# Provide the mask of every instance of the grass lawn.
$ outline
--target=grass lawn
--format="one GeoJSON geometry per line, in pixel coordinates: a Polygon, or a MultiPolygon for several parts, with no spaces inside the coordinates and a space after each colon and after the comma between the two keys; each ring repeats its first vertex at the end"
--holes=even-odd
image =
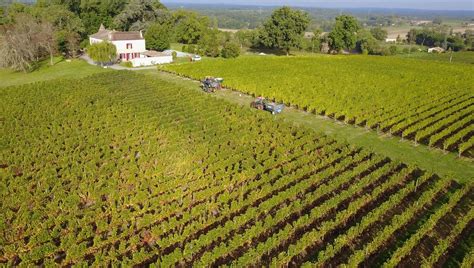
{"type": "Polygon", "coordinates": [[[69,62],[57,57],[53,66],[49,66],[49,59],[40,63],[40,67],[34,71],[29,73],[18,72],[8,69],[0,69],[0,87],[4,87],[22,84],[55,79],[62,78],[78,78],[87,76],[96,73],[110,71],[97,66],[92,66],[82,60],[77,59],[69,62]]]}
{"type": "MultiPolygon", "coordinates": [[[[287,108],[284,113],[277,116],[286,121],[292,122],[297,125],[303,125],[334,138],[339,141],[346,141],[350,144],[366,148],[395,160],[412,165],[416,165],[423,169],[436,173],[445,177],[452,178],[462,183],[470,181],[474,178],[474,165],[471,160],[458,158],[455,153],[446,153],[436,149],[432,149],[423,145],[414,146],[413,142],[407,141],[403,141],[399,138],[380,135],[373,131],[369,131],[364,128],[351,125],[347,125],[324,117],[315,115],[290,108],[287,108]]],[[[199,86],[195,81],[183,79],[173,75],[152,70],[140,71],[153,76],[157,76],[161,79],[172,82],[182,87],[192,88],[196,90],[200,90],[199,86]]],[[[212,96],[231,102],[248,107],[253,98],[241,93],[227,90],[218,92],[212,96]]]]}

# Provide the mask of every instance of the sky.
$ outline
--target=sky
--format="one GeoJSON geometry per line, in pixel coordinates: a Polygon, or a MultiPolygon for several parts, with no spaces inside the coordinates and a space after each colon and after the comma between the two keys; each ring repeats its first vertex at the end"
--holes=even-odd
{"type": "Polygon", "coordinates": [[[214,0],[216,1],[208,0],[163,0],[164,3],[190,3],[197,4],[202,3],[209,4],[232,4],[259,5],[286,5],[299,6],[318,7],[341,8],[375,7],[380,8],[398,8],[421,9],[444,10],[470,10],[474,11],[474,0],[450,0],[440,1],[418,0],[375,0],[347,1],[335,0],[331,1],[313,0],[248,0],[214,0]]]}

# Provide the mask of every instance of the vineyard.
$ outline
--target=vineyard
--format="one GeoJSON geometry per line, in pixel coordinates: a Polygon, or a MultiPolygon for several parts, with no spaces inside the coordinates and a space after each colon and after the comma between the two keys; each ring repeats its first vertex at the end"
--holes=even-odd
{"type": "Polygon", "coordinates": [[[455,151],[466,157],[474,157],[474,79],[472,75],[474,67],[464,64],[449,65],[444,63],[416,60],[409,60],[392,57],[336,56],[316,56],[314,57],[245,57],[234,60],[215,60],[192,64],[184,64],[164,67],[165,70],[197,79],[207,75],[213,75],[225,78],[225,83],[227,87],[257,96],[261,95],[305,110],[349,123],[384,132],[448,151],[455,151]]]}
{"type": "MultiPolygon", "coordinates": [[[[178,87],[174,84],[131,72],[110,72],[79,80],[59,80],[0,89],[0,121],[1,127],[0,146],[0,265],[15,266],[89,265],[106,266],[119,264],[144,266],[155,264],[161,267],[220,266],[331,266],[342,265],[424,267],[447,265],[472,267],[474,262],[474,188],[472,183],[462,185],[422,170],[334,140],[301,127],[292,126],[268,114],[223,102],[200,92],[178,87]]],[[[473,94],[445,93],[467,106],[473,94]]],[[[425,96],[427,109],[429,96],[425,96]]]]}

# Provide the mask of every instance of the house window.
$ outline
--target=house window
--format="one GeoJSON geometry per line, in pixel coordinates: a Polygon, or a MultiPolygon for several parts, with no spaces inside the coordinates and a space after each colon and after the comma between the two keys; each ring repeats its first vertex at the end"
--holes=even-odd
{"type": "Polygon", "coordinates": [[[127,43],[126,46],[127,49],[132,49],[132,43],[127,43]]]}

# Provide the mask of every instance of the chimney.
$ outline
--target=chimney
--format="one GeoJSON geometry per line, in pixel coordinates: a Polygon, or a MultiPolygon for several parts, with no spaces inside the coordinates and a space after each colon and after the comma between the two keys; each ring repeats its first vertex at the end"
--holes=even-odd
{"type": "Polygon", "coordinates": [[[140,38],[143,38],[143,34],[141,29],[139,32],[140,32],[140,38]]]}

